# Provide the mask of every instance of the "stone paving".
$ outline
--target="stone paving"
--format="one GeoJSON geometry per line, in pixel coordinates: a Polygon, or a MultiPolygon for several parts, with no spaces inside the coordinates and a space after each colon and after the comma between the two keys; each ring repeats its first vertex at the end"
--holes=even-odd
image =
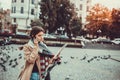
{"type": "MultiPolygon", "coordinates": [[[[108,49],[99,49],[77,48],[66,48],[62,51],[61,55],[62,63],[59,65],[55,66],[51,72],[51,80],[120,80],[120,62],[111,59],[109,58],[114,58],[118,60],[120,60],[120,50],[108,49]]],[[[17,80],[18,75],[20,71],[20,70],[24,63],[23,52],[18,49],[19,46],[22,46],[20,45],[10,45],[3,47],[4,46],[0,46],[0,80],[17,80]]],[[[50,48],[52,52],[57,53],[57,51],[61,48],[59,47],[48,47],[50,48]]]]}
{"type": "Polygon", "coordinates": [[[110,56],[116,58],[120,60],[120,51],[116,51],[112,50],[111,51],[105,50],[100,50],[84,49],[80,49],[72,50],[74,49],[67,50],[67,48],[64,52],[63,50],[64,55],[62,56],[64,56],[62,60],[63,62],[60,66],[56,66],[51,73],[52,73],[51,75],[53,79],[51,80],[59,80],[57,79],[62,80],[120,80],[120,62],[114,61],[110,59],[107,58],[109,57],[107,56],[112,55],[110,56]],[[69,53],[66,52],[69,50],[69,53]],[[62,78],[61,76],[62,73],[62,78]],[[54,76],[55,75],[57,76],[54,76]]]}

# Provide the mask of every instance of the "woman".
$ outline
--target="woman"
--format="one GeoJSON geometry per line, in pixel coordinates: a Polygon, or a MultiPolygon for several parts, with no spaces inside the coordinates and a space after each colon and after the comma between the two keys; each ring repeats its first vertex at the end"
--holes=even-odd
{"type": "Polygon", "coordinates": [[[30,36],[31,38],[28,43],[23,46],[24,53],[25,59],[25,65],[19,76],[19,79],[22,80],[40,80],[42,79],[41,74],[42,74],[41,71],[42,68],[40,62],[41,62],[40,60],[41,56],[40,58],[41,54],[40,53],[47,55],[48,55],[52,58],[54,56],[47,48],[43,43],[43,38],[44,32],[43,28],[39,27],[40,26],[36,26],[34,27],[33,27],[30,33],[30,36]],[[42,52],[44,51],[45,53],[42,52]],[[42,44],[42,48],[41,46],[42,44]]]}

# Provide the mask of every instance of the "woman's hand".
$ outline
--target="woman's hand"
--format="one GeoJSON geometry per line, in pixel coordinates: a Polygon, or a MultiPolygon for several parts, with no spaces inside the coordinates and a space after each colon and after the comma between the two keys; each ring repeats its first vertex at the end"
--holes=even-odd
{"type": "Polygon", "coordinates": [[[55,62],[54,61],[60,62],[59,61],[62,59],[58,56],[56,57],[52,57],[54,58],[50,59],[49,63],[51,64],[55,62]]]}
{"type": "Polygon", "coordinates": [[[35,37],[34,41],[34,45],[37,46],[38,46],[38,41],[35,37]]]}
{"type": "Polygon", "coordinates": [[[32,40],[34,41],[34,50],[35,48],[38,54],[39,49],[38,42],[38,40],[37,39],[32,40]]]}

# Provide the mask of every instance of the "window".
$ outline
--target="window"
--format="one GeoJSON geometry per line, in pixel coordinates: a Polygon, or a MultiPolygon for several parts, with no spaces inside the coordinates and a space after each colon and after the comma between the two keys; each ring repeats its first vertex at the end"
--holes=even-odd
{"type": "Polygon", "coordinates": [[[16,0],[12,0],[12,3],[16,2],[16,0]]]}
{"type": "Polygon", "coordinates": [[[25,8],[21,7],[21,13],[24,13],[24,9],[25,8]]]}
{"type": "Polygon", "coordinates": [[[14,17],[13,22],[16,23],[16,18],[15,19],[14,17]]]}
{"type": "Polygon", "coordinates": [[[89,2],[91,1],[87,0],[87,3],[91,3],[89,2]]]}
{"type": "Polygon", "coordinates": [[[14,7],[14,9],[13,13],[16,13],[16,7],[14,7]]]}
{"type": "Polygon", "coordinates": [[[31,20],[31,24],[33,21],[34,20],[31,20]]]}
{"type": "Polygon", "coordinates": [[[87,10],[88,13],[89,9],[89,7],[88,5],[86,10],[87,10]]]}
{"type": "Polygon", "coordinates": [[[12,7],[11,13],[14,13],[14,7],[12,7]]]}
{"type": "Polygon", "coordinates": [[[34,9],[31,9],[31,15],[34,15],[34,9]]]}
{"type": "Polygon", "coordinates": [[[14,1],[15,0],[12,0],[12,4],[14,1]]]}
{"type": "Polygon", "coordinates": [[[24,0],[21,0],[21,3],[24,3],[24,0]]]}
{"type": "Polygon", "coordinates": [[[81,19],[82,15],[82,14],[79,14],[81,19]]]}
{"type": "Polygon", "coordinates": [[[82,4],[80,4],[80,10],[82,10],[82,4]]]}
{"type": "Polygon", "coordinates": [[[32,0],[31,3],[32,4],[34,4],[34,0],[32,0]]]}

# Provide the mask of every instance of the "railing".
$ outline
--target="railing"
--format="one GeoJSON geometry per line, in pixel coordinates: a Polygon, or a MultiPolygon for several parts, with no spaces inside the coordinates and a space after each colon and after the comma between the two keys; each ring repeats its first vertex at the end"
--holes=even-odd
{"type": "MultiPolygon", "coordinates": [[[[66,47],[82,47],[81,42],[81,40],[69,39],[65,39],[55,38],[57,39],[49,38],[43,38],[45,39],[45,43],[49,46],[61,46],[66,43],[68,43],[68,46],[66,47]]],[[[11,43],[16,44],[23,44],[27,43],[30,38],[29,36],[25,35],[0,35],[0,39],[4,38],[2,37],[7,37],[11,36],[12,38],[11,39],[11,43]]]]}

